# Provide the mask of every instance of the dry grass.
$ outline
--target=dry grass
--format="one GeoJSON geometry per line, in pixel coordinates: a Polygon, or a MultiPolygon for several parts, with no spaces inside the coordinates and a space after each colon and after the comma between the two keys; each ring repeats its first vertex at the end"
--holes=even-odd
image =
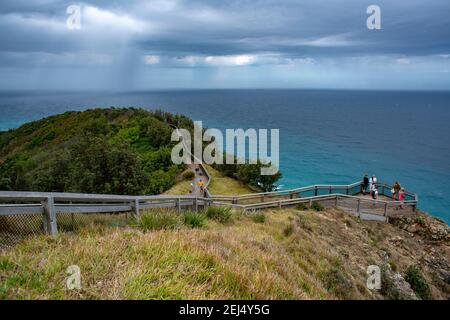
{"type": "Polygon", "coordinates": [[[188,195],[190,190],[191,190],[191,181],[184,180],[179,182],[178,182],[171,188],[165,192],[164,193],[164,194],[171,195],[188,195]]]}
{"type": "Polygon", "coordinates": [[[232,178],[223,175],[223,174],[211,167],[206,165],[205,166],[212,178],[208,188],[211,194],[216,195],[235,195],[252,193],[256,192],[249,187],[232,178]]]}
{"type": "Polygon", "coordinates": [[[210,221],[208,229],[183,229],[150,232],[144,233],[134,228],[111,228],[100,226],[86,227],[77,234],[62,234],[55,238],[42,236],[31,239],[0,255],[1,282],[0,293],[1,298],[38,299],[60,299],[73,298],[96,299],[176,299],[180,298],[195,299],[277,299],[332,298],[316,279],[305,272],[287,252],[290,241],[282,236],[280,231],[287,222],[287,216],[273,214],[264,224],[253,222],[250,217],[241,216],[232,225],[224,225],[210,221]],[[82,292],[75,292],[65,289],[66,267],[77,264],[82,270],[82,292]]]}
{"type": "Polygon", "coordinates": [[[168,190],[164,192],[164,194],[171,195],[188,195],[191,189],[192,189],[191,184],[192,181],[184,178],[184,174],[188,172],[192,172],[192,170],[188,168],[185,171],[178,176],[175,185],[173,186],[168,190]]]}
{"type": "MultiPolygon", "coordinates": [[[[0,253],[0,298],[27,299],[272,299],[357,299],[380,298],[379,293],[373,293],[365,288],[366,272],[367,265],[379,262],[381,251],[387,251],[399,269],[415,262],[416,256],[406,249],[389,246],[388,235],[394,232],[394,226],[375,222],[367,223],[352,218],[337,210],[332,209],[322,212],[274,209],[265,211],[265,222],[254,222],[251,215],[235,214],[234,222],[224,225],[210,219],[206,228],[192,229],[187,227],[171,230],[152,231],[144,233],[133,227],[112,228],[105,226],[87,226],[76,233],[64,233],[55,238],[41,236],[26,241],[7,251],[0,253]],[[69,265],[79,265],[82,273],[82,291],[67,291],[65,284],[65,271],[69,265]],[[371,243],[373,237],[381,240],[371,243]],[[290,227],[291,233],[283,232],[290,227]]],[[[418,245],[409,247],[416,252],[420,251],[418,245]]]]}

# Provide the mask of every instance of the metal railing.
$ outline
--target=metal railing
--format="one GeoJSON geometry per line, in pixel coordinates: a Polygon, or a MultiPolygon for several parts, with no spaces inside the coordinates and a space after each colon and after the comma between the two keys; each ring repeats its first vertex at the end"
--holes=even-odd
{"type": "Polygon", "coordinates": [[[245,211],[250,211],[271,208],[280,208],[288,206],[297,206],[301,204],[307,204],[311,208],[314,202],[318,202],[322,204],[326,203],[326,206],[331,206],[340,208],[365,220],[380,220],[387,221],[389,217],[402,214],[414,213],[418,202],[414,200],[400,202],[398,201],[374,200],[351,195],[340,194],[334,193],[335,194],[322,195],[298,198],[280,199],[257,203],[241,204],[230,202],[213,201],[214,205],[230,206],[245,211]]]}
{"type": "MultiPolygon", "coordinates": [[[[74,230],[78,226],[94,221],[114,220],[118,224],[124,223],[130,217],[139,219],[141,210],[159,208],[170,208],[180,212],[184,210],[190,210],[197,211],[211,205],[224,206],[230,206],[245,211],[291,206],[297,206],[305,202],[311,207],[314,202],[319,202],[324,205],[338,207],[363,219],[386,220],[391,216],[415,212],[418,201],[417,194],[410,192],[406,192],[407,199],[403,202],[379,199],[375,200],[357,196],[361,192],[362,182],[356,182],[349,185],[316,185],[289,190],[229,196],[212,195],[208,193],[208,197],[163,195],[153,196],[135,196],[69,193],[24,192],[0,191],[0,246],[17,242],[25,236],[44,233],[54,235],[59,231],[74,230]]],[[[377,183],[381,195],[390,197],[391,186],[384,183],[377,183]]],[[[208,181],[212,181],[205,167],[204,171],[208,176],[208,181]]]]}
{"type": "MultiPolygon", "coordinates": [[[[254,193],[250,194],[225,196],[219,195],[214,195],[210,198],[215,201],[226,202],[232,202],[233,204],[246,203],[250,203],[254,201],[265,202],[268,200],[276,198],[282,200],[287,199],[317,197],[319,196],[336,194],[343,195],[355,195],[362,194],[363,183],[359,181],[348,185],[314,185],[300,188],[270,192],[254,193]]],[[[385,183],[381,182],[377,184],[379,195],[385,196],[390,198],[392,186],[385,183]]],[[[417,194],[409,191],[405,191],[406,200],[418,202],[417,194]]],[[[378,202],[382,200],[374,200],[378,202]]]]}

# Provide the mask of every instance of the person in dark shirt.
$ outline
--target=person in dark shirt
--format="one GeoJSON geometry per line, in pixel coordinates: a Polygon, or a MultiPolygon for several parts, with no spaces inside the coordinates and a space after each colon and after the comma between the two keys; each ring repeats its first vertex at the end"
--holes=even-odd
{"type": "Polygon", "coordinates": [[[369,184],[369,178],[368,174],[365,174],[365,176],[363,178],[362,192],[364,195],[368,192],[369,184]]]}

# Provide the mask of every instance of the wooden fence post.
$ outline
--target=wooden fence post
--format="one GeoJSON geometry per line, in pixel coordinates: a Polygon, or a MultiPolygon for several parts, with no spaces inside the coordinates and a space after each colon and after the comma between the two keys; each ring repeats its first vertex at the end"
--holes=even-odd
{"type": "Polygon", "coordinates": [[[132,215],[135,219],[139,220],[140,218],[140,206],[139,199],[136,199],[131,202],[132,211],[132,215]]]}
{"type": "Polygon", "coordinates": [[[338,203],[338,195],[336,195],[335,198],[335,206],[337,209],[338,203]]]}
{"type": "Polygon", "coordinates": [[[194,198],[194,211],[197,212],[198,212],[198,202],[197,198],[194,198]]]}
{"type": "Polygon", "coordinates": [[[44,210],[44,228],[46,233],[52,235],[56,235],[58,231],[57,230],[56,210],[55,209],[54,200],[51,196],[46,199],[42,203],[44,210]]]}
{"type": "Polygon", "coordinates": [[[181,198],[177,198],[176,200],[177,212],[180,213],[181,213],[181,198]]]}
{"type": "Polygon", "coordinates": [[[415,201],[412,209],[413,213],[416,213],[418,201],[418,195],[415,195],[414,197],[414,201],[415,201]]]}

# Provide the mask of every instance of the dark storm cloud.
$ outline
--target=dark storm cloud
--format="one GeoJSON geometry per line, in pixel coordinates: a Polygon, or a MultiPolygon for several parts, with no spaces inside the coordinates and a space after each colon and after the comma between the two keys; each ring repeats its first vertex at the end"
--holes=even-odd
{"type": "Polygon", "coordinates": [[[161,52],[177,53],[182,52],[209,54],[253,52],[279,52],[288,56],[317,55],[329,56],[347,54],[395,54],[418,55],[430,54],[448,51],[450,47],[450,20],[447,15],[450,10],[450,2],[437,0],[427,3],[416,1],[398,1],[394,4],[386,1],[377,1],[382,10],[382,30],[372,32],[366,28],[366,8],[372,1],[318,1],[286,2],[287,3],[261,1],[243,2],[241,6],[231,5],[227,7],[221,6],[218,12],[219,17],[223,11],[226,23],[222,25],[220,21],[203,22],[179,19],[179,23],[171,25],[163,37],[156,37],[149,39],[139,39],[138,43],[144,48],[161,52]]]}
{"type": "MultiPolygon", "coordinates": [[[[204,0],[155,0],[151,1],[137,0],[126,1],[96,0],[81,2],[83,9],[81,30],[67,30],[66,25],[66,7],[77,2],[54,0],[3,0],[0,6],[0,68],[70,68],[77,67],[89,69],[96,65],[113,70],[133,70],[133,76],[145,78],[138,65],[162,68],[237,66],[291,65],[296,64],[318,67],[317,72],[340,67],[344,71],[357,73],[353,66],[359,64],[363,66],[373,63],[390,69],[390,64],[405,66],[416,60],[424,70],[428,64],[446,72],[450,50],[450,0],[433,0],[428,2],[416,0],[379,1],[353,0],[342,1],[326,0],[322,1],[310,0],[301,1],[287,0],[204,0]],[[373,3],[381,7],[382,29],[374,31],[366,29],[366,8],[373,3]]],[[[254,68],[254,78],[259,77],[254,68]]]]}
{"type": "MultiPolygon", "coordinates": [[[[449,50],[450,46],[450,2],[446,0],[437,0],[426,2],[414,0],[394,1],[376,1],[382,10],[382,31],[368,31],[365,25],[367,16],[365,10],[373,1],[352,0],[348,1],[166,1],[96,1],[86,2],[84,6],[92,6],[147,23],[141,32],[130,32],[130,45],[146,50],[153,50],[166,55],[195,54],[233,54],[263,52],[276,52],[296,56],[316,54],[331,56],[335,54],[353,54],[396,53],[417,55],[437,53],[449,50]]],[[[117,45],[110,38],[115,36],[94,28],[78,36],[63,29],[66,16],[65,9],[71,2],[51,0],[13,1],[2,1],[0,19],[2,51],[34,51],[63,52],[89,48],[89,42],[98,42],[95,47],[99,50],[117,45]]]]}

